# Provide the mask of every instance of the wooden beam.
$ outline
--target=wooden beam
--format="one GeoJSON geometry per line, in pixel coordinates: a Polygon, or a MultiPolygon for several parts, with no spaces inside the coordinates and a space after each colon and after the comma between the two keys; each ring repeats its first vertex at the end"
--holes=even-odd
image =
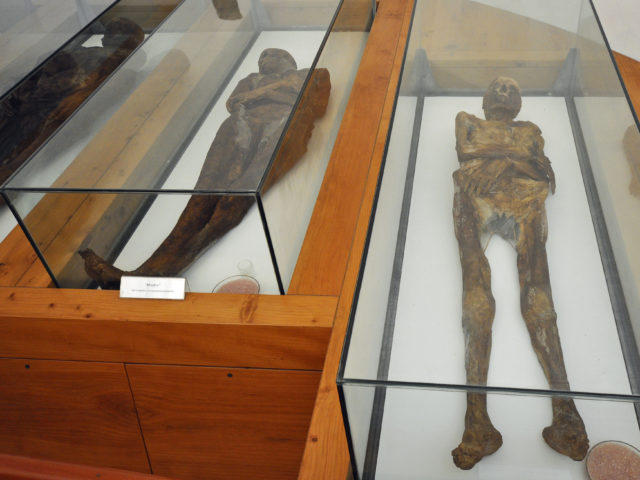
{"type": "Polygon", "coordinates": [[[310,296],[291,297],[259,295],[187,294],[185,301],[119,299],[118,292],[60,289],[0,288],[0,357],[17,357],[118,362],[205,365],[219,365],[268,368],[310,369],[321,370],[337,302],[336,297],[310,296]]]}
{"type": "Polygon", "coordinates": [[[359,213],[375,144],[381,128],[386,131],[388,125],[381,124],[381,117],[387,98],[395,99],[395,90],[388,90],[398,46],[400,29],[404,19],[406,0],[382,3],[374,22],[345,113],[334,146],[330,161],[292,279],[288,293],[313,295],[318,294],[339,295],[352,246],[354,229],[359,213]]]}
{"type": "Polygon", "coordinates": [[[395,94],[399,79],[413,5],[410,0],[383,1],[376,17],[332,156],[332,160],[312,222],[313,228],[305,243],[306,250],[293,288],[290,292],[306,292],[323,289],[341,291],[337,312],[324,366],[298,480],[344,480],[348,475],[350,464],[349,455],[336,384],[336,377],[367,234],[368,227],[395,101],[395,94]],[[326,262],[325,268],[334,268],[333,277],[321,269],[318,260],[326,262]],[[310,257],[315,248],[324,253],[315,258],[310,257]],[[307,268],[320,272],[317,278],[307,268]]]}
{"type": "Polygon", "coordinates": [[[640,62],[614,51],[614,57],[628,93],[636,113],[640,112],[640,62]]]}

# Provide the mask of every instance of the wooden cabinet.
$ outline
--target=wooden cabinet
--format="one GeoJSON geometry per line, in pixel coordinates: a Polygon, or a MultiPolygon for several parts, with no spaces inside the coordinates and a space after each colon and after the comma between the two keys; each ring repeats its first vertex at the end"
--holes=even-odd
{"type": "Polygon", "coordinates": [[[280,480],[296,478],[320,375],[317,371],[271,370],[174,366],[128,365],[127,369],[150,459],[154,473],[176,478],[247,479],[267,479],[280,480]]]}
{"type": "Polygon", "coordinates": [[[22,359],[0,359],[0,452],[84,464],[105,466],[142,472],[151,472],[125,370],[123,364],[91,362],[80,362],[22,359]]]}
{"type": "Polygon", "coordinates": [[[189,294],[184,302],[119,300],[117,292],[0,287],[0,452],[68,462],[155,473],[182,479],[296,478],[317,390],[336,305],[335,297],[219,295],[189,294]]]}

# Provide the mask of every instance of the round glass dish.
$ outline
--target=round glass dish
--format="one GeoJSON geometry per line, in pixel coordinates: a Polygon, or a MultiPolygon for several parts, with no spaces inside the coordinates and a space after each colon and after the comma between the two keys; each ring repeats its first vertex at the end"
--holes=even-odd
{"type": "Polygon", "coordinates": [[[640,451],[634,447],[624,442],[614,440],[601,442],[592,447],[586,458],[586,467],[590,480],[621,480],[640,479],[640,451]]]}
{"type": "Polygon", "coordinates": [[[245,294],[258,294],[260,290],[260,285],[256,279],[247,275],[237,275],[228,277],[217,284],[213,289],[213,293],[222,293],[245,294]]]}

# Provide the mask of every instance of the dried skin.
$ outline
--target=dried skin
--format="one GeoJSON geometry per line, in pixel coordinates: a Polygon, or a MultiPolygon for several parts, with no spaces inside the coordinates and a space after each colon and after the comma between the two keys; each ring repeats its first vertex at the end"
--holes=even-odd
{"type": "MultiPolygon", "coordinates": [[[[569,390],[551,292],[546,252],[547,224],[544,204],[549,191],[555,191],[555,178],[549,161],[543,152],[544,142],[538,127],[530,122],[513,121],[520,107],[520,91],[513,79],[497,78],[488,89],[484,102],[486,121],[461,111],[456,118],[456,147],[461,167],[453,174],[455,189],[453,213],[463,275],[462,320],[466,344],[466,372],[468,385],[486,385],[491,347],[491,330],[496,307],[491,290],[491,271],[483,249],[492,235],[498,234],[516,248],[521,296],[521,310],[532,344],[551,389],[569,390]]],[[[486,394],[470,393],[467,397],[467,409],[462,443],[451,453],[458,468],[470,469],[482,458],[496,451],[502,444],[501,436],[492,424],[487,411],[486,394]]],[[[552,398],[553,423],[543,431],[543,438],[555,450],[576,460],[584,458],[588,448],[588,440],[583,423],[572,399],[552,398]]]]}
{"type": "MultiPolygon", "coordinates": [[[[240,81],[226,103],[230,115],[221,125],[210,148],[195,187],[196,190],[218,189],[249,190],[255,186],[268,165],[309,70],[296,70],[293,58],[284,50],[266,49],[261,56],[259,73],[253,73],[240,81]]],[[[118,288],[121,275],[148,276],[175,276],[188,267],[204,250],[239,223],[253,204],[253,197],[249,195],[193,195],[170,233],[148,260],[132,272],[125,272],[109,264],[89,249],[80,252],[85,261],[85,271],[103,288],[118,288]]],[[[316,119],[324,115],[328,103],[330,88],[329,72],[324,68],[313,72],[308,89],[297,110],[295,132],[287,136],[280,150],[278,162],[278,178],[291,168],[304,153],[316,119]]]]}

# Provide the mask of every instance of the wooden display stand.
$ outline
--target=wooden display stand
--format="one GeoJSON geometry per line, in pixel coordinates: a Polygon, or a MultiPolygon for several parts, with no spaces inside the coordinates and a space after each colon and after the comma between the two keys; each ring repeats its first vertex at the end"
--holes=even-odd
{"type": "Polygon", "coordinates": [[[345,480],[349,472],[348,451],[335,381],[384,153],[413,7],[411,0],[381,1],[287,296],[187,294],[186,301],[124,300],[115,292],[24,287],[21,277],[29,286],[47,286],[49,279],[17,230],[0,246],[0,407],[0,452],[82,464],[119,468],[180,478],[345,480]]]}
{"type": "MultiPolygon", "coordinates": [[[[398,76],[405,42],[400,39],[401,26],[408,27],[409,1],[383,4],[374,24],[301,255],[287,296],[187,294],[185,302],[119,299],[117,292],[44,288],[51,282],[20,231],[15,229],[0,247],[0,388],[0,452],[73,463],[118,468],[179,478],[297,478],[317,393],[335,395],[330,424],[342,429],[334,378],[321,377],[339,299],[346,279],[352,292],[362,249],[351,255],[354,236],[365,196],[372,197],[365,184],[375,185],[379,166],[370,169],[371,158],[381,160],[395,89],[388,94],[390,78],[398,76]]],[[[343,430],[342,440],[335,445],[341,456],[336,468],[344,478],[349,465],[343,430]]],[[[314,436],[309,443],[322,446],[325,442],[314,436]]],[[[366,232],[366,222],[360,221],[359,232],[366,232]]],[[[321,474],[312,478],[332,478],[321,474]]]]}

